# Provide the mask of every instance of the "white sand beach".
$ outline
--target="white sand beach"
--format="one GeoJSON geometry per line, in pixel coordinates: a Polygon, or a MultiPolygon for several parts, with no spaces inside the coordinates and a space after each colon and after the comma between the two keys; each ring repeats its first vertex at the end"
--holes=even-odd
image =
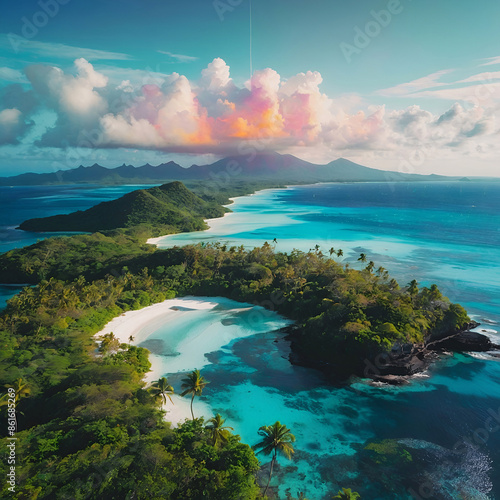
{"type": "MultiPolygon", "coordinates": [[[[235,339],[247,337],[258,333],[277,329],[289,323],[289,321],[270,313],[261,307],[232,301],[224,298],[196,297],[187,297],[178,299],[172,299],[138,310],[127,312],[109,322],[96,336],[112,333],[123,343],[139,345],[148,340],[160,347],[150,349],[158,352],[150,352],[151,369],[143,378],[149,384],[168,374],[188,373],[195,369],[202,369],[210,363],[205,354],[225,350],[225,346],[235,339]],[[222,306],[212,313],[206,314],[218,306],[222,306]]],[[[168,401],[164,408],[167,412],[166,420],[171,421],[174,425],[183,422],[185,418],[191,418],[189,397],[182,398],[176,394],[172,397],[174,405],[168,401]]],[[[211,406],[196,397],[193,405],[195,416],[203,416],[210,419],[213,415],[211,406]]],[[[175,387],[177,393],[181,387],[175,387]]]]}
{"type": "Polygon", "coordinates": [[[173,315],[185,313],[186,311],[175,310],[178,308],[187,308],[195,310],[211,309],[217,305],[216,303],[198,299],[193,297],[187,297],[180,299],[170,299],[138,310],[128,311],[110,321],[96,336],[99,336],[113,332],[116,337],[123,343],[129,343],[129,336],[134,336],[133,345],[137,345],[143,341],[153,332],[157,329],[159,324],[164,323],[173,315]]]}
{"type": "MultiPolygon", "coordinates": [[[[232,215],[235,215],[234,212],[227,212],[222,217],[207,219],[205,219],[205,223],[209,226],[207,230],[201,231],[196,231],[195,234],[200,234],[205,233],[208,231],[214,231],[220,226],[227,223],[227,218],[232,215]]],[[[149,238],[146,242],[147,244],[156,245],[167,238],[180,234],[192,234],[190,233],[174,233],[174,234],[159,236],[161,237],[149,238]]],[[[225,205],[228,207],[231,205],[225,205]]],[[[229,199],[233,200],[232,198],[229,199]]]]}
{"type": "MultiPolygon", "coordinates": [[[[212,309],[218,303],[189,298],[167,300],[139,310],[127,312],[109,322],[100,332],[96,334],[96,338],[112,332],[123,343],[130,343],[135,346],[142,342],[162,324],[171,320],[173,316],[179,317],[188,313],[189,311],[176,309],[178,308],[194,310],[201,310],[212,309]],[[133,341],[129,342],[130,336],[134,337],[133,341]]],[[[190,405],[190,397],[184,397],[174,394],[172,398],[174,405],[169,401],[162,407],[167,413],[165,419],[175,426],[191,418],[190,405]]],[[[165,373],[165,363],[161,356],[150,354],[151,369],[144,378],[148,385],[162,377],[165,373]]],[[[210,406],[196,398],[193,406],[196,417],[204,416],[211,419],[212,413],[210,406]]],[[[200,353],[200,349],[206,349],[206,345],[199,345],[194,357],[197,362],[204,353],[200,353]]],[[[189,367],[178,371],[189,371],[193,369],[189,367]]],[[[168,372],[177,371],[169,367],[168,372]]],[[[193,366],[192,359],[189,366],[193,366]]],[[[201,368],[200,365],[194,368],[201,368]]]]}
{"type": "MultiPolygon", "coordinates": [[[[208,227],[206,231],[210,230],[214,230],[217,226],[219,224],[225,219],[229,216],[233,214],[233,212],[227,212],[221,217],[206,219],[204,220],[208,227]]],[[[164,239],[169,236],[174,236],[172,235],[164,235],[159,237],[149,238],[145,243],[153,245],[158,245],[158,243],[164,239]]],[[[233,206],[238,197],[234,198],[228,198],[232,202],[227,205],[222,205],[227,208],[233,206]]],[[[177,232],[173,234],[178,234],[177,232]]]]}

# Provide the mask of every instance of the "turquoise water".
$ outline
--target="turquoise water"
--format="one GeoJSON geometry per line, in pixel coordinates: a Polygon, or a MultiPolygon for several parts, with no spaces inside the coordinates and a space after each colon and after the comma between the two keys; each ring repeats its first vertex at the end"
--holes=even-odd
{"type": "MultiPolygon", "coordinates": [[[[290,365],[288,361],[289,345],[278,329],[284,320],[270,313],[257,320],[249,312],[237,311],[243,305],[221,300],[217,310],[187,311],[179,325],[174,322],[150,339],[170,334],[171,342],[150,343],[173,369],[164,370],[178,390],[183,375],[176,364],[185,336],[195,337],[202,332],[233,332],[225,346],[201,354],[203,374],[210,382],[201,399],[215,412],[220,412],[249,445],[257,442],[257,428],[279,420],[289,426],[297,437],[294,461],[281,460],[273,483],[281,500],[304,491],[310,500],[327,499],[342,486],[361,492],[363,499],[454,498],[500,498],[500,363],[489,355],[450,357],[432,367],[429,373],[400,388],[372,386],[362,379],[340,387],[332,387],[315,371],[290,365]],[[397,439],[411,451],[412,461],[409,465],[397,457],[380,464],[372,462],[365,448],[374,439],[397,439]]],[[[425,285],[436,282],[451,299],[465,305],[494,339],[500,323],[500,184],[463,183],[395,184],[330,184],[264,191],[254,196],[239,198],[230,208],[235,212],[215,221],[210,231],[169,236],[162,241],[161,247],[211,240],[252,247],[277,238],[277,250],[310,249],[317,244],[326,255],[331,247],[345,251],[342,260],[356,267],[360,251],[377,264],[384,266],[402,285],[414,279],[425,285]]],[[[118,188],[20,188],[12,199],[13,210],[0,220],[5,249],[24,245],[46,235],[21,234],[12,227],[27,218],[83,209],[105,199],[111,199],[138,187],[118,188]]]]}
{"type": "MultiPolygon", "coordinates": [[[[330,387],[317,372],[290,365],[287,359],[289,348],[281,333],[273,332],[233,341],[224,351],[209,354],[204,374],[211,382],[204,396],[214,411],[219,411],[248,444],[256,443],[258,427],[279,420],[292,428],[297,438],[295,459],[290,463],[283,459],[275,481],[280,499],[302,491],[312,499],[327,498],[341,486],[351,487],[369,499],[408,498],[500,498],[500,427],[495,424],[500,418],[500,363],[489,355],[455,355],[433,366],[428,373],[404,387],[377,387],[360,380],[343,387],[330,387]],[[370,459],[364,449],[374,439],[398,439],[411,451],[412,459],[410,466],[399,459],[376,465],[370,459]]],[[[448,184],[381,185],[376,183],[359,185],[331,184],[265,191],[250,197],[239,198],[231,207],[234,213],[210,223],[211,229],[202,233],[187,233],[164,238],[158,246],[166,247],[204,241],[221,241],[229,245],[255,246],[277,238],[277,251],[308,250],[318,244],[325,254],[332,247],[344,250],[343,261],[358,267],[357,258],[362,251],[379,266],[385,266],[402,285],[415,278],[422,286],[436,282],[451,299],[465,305],[473,316],[483,323],[479,328],[498,341],[500,298],[500,185],[452,183],[448,184]]]]}
{"type": "Polygon", "coordinates": [[[464,304],[473,315],[500,322],[500,183],[455,183],[400,183],[327,184],[295,187],[284,190],[265,190],[253,196],[239,198],[230,206],[232,213],[208,223],[212,226],[209,231],[172,235],[164,238],[157,245],[162,248],[199,242],[220,241],[230,245],[258,246],[277,238],[276,251],[290,251],[295,248],[306,251],[318,244],[326,255],[331,247],[345,251],[342,260],[358,267],[357,258],[362,251],[378,266],[383,266],[403,285],[415,278],[422,286],[436,282],[444,293],[453,300],[464,304]]]}
{"type": "MultiPolygon", "coordinates": [[[[282,318],[263,309],[220,298],[201,299],[219,304],[215,309],[189,310],[189,300],[183,315],[169,317],[168,324],[160,326],[140,345],[156,347],[154,356],[163,355],[163,371],[178,393],[184,373],[198,366],[209,383],[200,399],[204,408],[208,405],[211,410],[205,417],[220,412],[246,443],[256,444],[258,427],[280,421],[291,428],[297,439],[295,458],[290,462],[282,457],[272,484],[279,498],[304,492],[311,499],[328,499],[342,486],[351,487],[370,499],[411,498],[411,487],[418,494],[420,485],[433,480],[436,494],[426,498],[458,498],[456,491],[468,492],[470,498],[491,498],[495,472],[494,461],[498,459],[499,434],[487,421],[489,409],[494,409],[500,423],[500,371],[497,364],[462,355],[445,360],[433,367],[430,373],[404,388],[372,386],[362,379],[341,387],[330,386],[316,371],[291,365],[288,360],[289,346],[279,328],[288,323],[282,318]],[[375,439],[398,439],[412,450],[413,462],[409,471],[396,460],[383,468],[367,459],[365,447],[375,439]],[[206,336],[228,337],[232,339],[220,348],[205,354],[203,361],[190,361],[190,350],[182,347],[183,338],[197,351],[197,342],[203,344],[206,336]],[[450,451],[457,445],[468,448],[466,454],[458,456],[450,451]],[[453,468],[442,466],[443,460],[453,461],[453,468]],[[476,434],[483,439],[478,446],[475,439],[476,434]],[[485,437],[481,431],[487,428],[489,432],[485,437]]],[[[195,402],[195,415],[200,416],[200,403],[195,402]]]]}

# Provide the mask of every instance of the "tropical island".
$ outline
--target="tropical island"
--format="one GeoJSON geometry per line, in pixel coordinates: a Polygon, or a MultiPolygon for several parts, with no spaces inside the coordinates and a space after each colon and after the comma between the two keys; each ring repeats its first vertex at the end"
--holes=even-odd
{"type": "MultiPolygon", "coordinates": [[[[96,231],[90,234],[51,238],[0,256],[0,282],[32,284],[10,300],[0,319],[2,346],[1,384],[15,387],[16,406],[24,415],[17,453],[23,457],[22,484],[18,491],[23,498],[67,498],[191,498],[258,498],[266,494],[278,451],[289,457],[293,451],[293,430],[276,421],[258,430],[262,438],[259,448],[272,457],[269,470],[260,470],[254,451],[229,431],[219,413],[207,421],[196,417],[172,429],[159,407],[168,400],[171,387],[164,377],[146,388],[142,378],[150,368],[147,349],[118,341],[111,335],[101,337],[97,351],[94,337],[113,317],[183,295],[225,297],[241,302],[259,304],[294,321],[287,333],[292,347],[292,362],[321,369],[335,383],[357,375],[390,382],[425,368],[437,351],[466,345],[468,350],[487,350],[494,347],[485,336],[466,333],[472,323],[465,310],[442,295],[437,286],[419,288],[416,281],[401,286],[363,253],[359,257],[360,270],[338,261],[342,249],[316,247],[307,252],[276,253],[273,241],[257,248],[231,247],[218,243],[160,250],[145,242],[154,235],[206,228],[204,218],[224,216],[225,207],[194,194],[178,181],[163,186],[137,191],[83,212],[28,221],[20,225],[22,229],[96,231]],[[280,447],[270,446],[278,434],[280,447]]],[[[195,398],[206,383],[199,371],[192,372],[184,383],[184,394],[195,398]]],[[[372,448],[374,460],[388,447],[388,443],[372,448]]],[[[356,498],[347,489],[340,498],[356,498]]]]}

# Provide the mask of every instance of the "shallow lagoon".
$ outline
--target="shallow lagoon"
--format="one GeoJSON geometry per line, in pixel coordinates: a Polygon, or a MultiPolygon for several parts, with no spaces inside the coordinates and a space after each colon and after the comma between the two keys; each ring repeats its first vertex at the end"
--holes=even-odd
{"type": "MultiPolygon", "coordinates": [[[[459,491],[469,492],[470,498],[500,498],[500,433],[486,427],[492,411],[497,416],[500,409],[500,364],[483,355],[452,357],[433,367],[430,373],[404,388],[380,388],[358,381],[343,387],[329,387],[317,372],[288,364],[288,346],[281,333],[274,331],[280,320],[276,322],[250,336],[248,331],[212,352],[201,353],[205,364],[202,372],[210,381],[198,410],[220,412],[249,445],[257,442],[257,427],[279,420],[291,427],[297,437],[295,461],[281,460],[276,476],[280,498],[286,498],[287,488],[294,495],[303,490],[310,500],[328,498],[341,486],[352,487],[368,499],[411,498],[408,484],[423,498],[459,498],[459,491]],[[363,447],[374,438],[404,439],[413,446],[414,463],[408,470],[402,462],[374,467],[367,458],[363,447]],[[416,471],[441,486],[440,493],[430,493],[420,479],[415,485],[416,471]],[[455,456],[446,451],[463,442],[472,443],[465,455],[455,456]],[[444,459],[454,463],[444,468],[439,465],[444,459]]],[[[234,213],[210,222],[212,230],[167,237],[160,246],[219,240],[251,247],[278,238],[277,250],[309,249],[318,243],[326,254],[331,246],[345,250],[343,260],[356,267],[360,251],[386,268],[403,284],[414,278],[424,285],[434,282],[453,300],[464,304],[494,339],[500,327],[500,264],[498,259],[500,243],[500,185],[475,183],[430,184],[332,184],[263,191],[254,196],[238,198],[231,208],[234,213]]],[[[26,218],[84,209],[104,199],[113,199],[140,186],[128,186],[113,188],[69,187],[14,188],[15,201],[3,197],[13,210],[2,214],[5,249],[22,246],[48,235],[33,235],[16,231],[13,227],[26,218]]],[[[222,310],[205,312],[190,323],[220,329],[228,327],[223,315],[234,313],[222,310]]],[[[177,372],[169,375],[178,390],[183,375],[177,372]]]]}
{"type": "MultiPolygon", "coordinates": [[[[439,470],[440,478],[433,478],[442,490],[441,495],[426,498],[460,498],[456,496],[443,496],[445,492],[460,489],[478,499],[491,490],[496,472],[492,462],[498,463],[498,448],[500,433],[490,432],[485,443],[468,447],[466,456],[455,456],[450,450],[465,439],[474,443],[474,431],[485,427],[489,408],[500,412],[500,364],[466,356],[450,358],[433,367],[429,374],[415,379],[411,385],[403,388],[373,386],[360,379],[348,385],[333,387],[316,371],[291,365],[288,360],[289,346],[279,328],[286,325],[287,321],[258,307],[221,298],[200,298],[195,300],[211,307],[192,307],[192,299],[176,299],[176,310],[165,322],[157,321],[154,328],[148,325],[144,336],[139,330],[137,338],[139,345],[153,349],[152,361],[155,372],[147,378],[154,380],[165,374],[178,393],[186,371],[200,367],[204,376],[210,383],[194,404],[195,415],[209,417],[217,412],[221,413],[246,443],[255,444],[258,428],[279,420],[291,428],[297,439],[295,460],[280,459],[280,466],[272,483],[277,489],[279,498],[304,492],[312,499],[326,499],[342,485],[352,487],[370,499],[411,498],[408,489],[413,486],[418,493],[417,472],[428,479],[439,470]],[[399,439],[415,448],[415,462],[410,470],[395,460],[382,467],[368,459],[365,448],[372,440],[399,439]],[[200,358],[200,347],[216,337],[228,342],[200,358]],[[439,465],[445,458],[457,461],[450,476],[439,465]]],[[[177,407],[165,407],[177,416],[177,407]]]]}
{"type": "Polygon", "coordinates": [[[154,241],[162,248],[204,242],[220,241],[228,245],[258,246],[277,238],[276,250],[289,252],[295,248],[306,251],[318,244],[326,255],[331,247],[345,251],[341,260],[356,267],[359,254],[363,251],[377,266],[384,266],[402,285],[416,278],[421,285],[439,284],[440,289],[454,301],[461,303],[480,320],[484,317],[500,324],[500,184],[452,182],[448,183],[393,183],[323,184],[262,191],[252,196],[238,198],[230,207],[233,212],[220,219],[209,220],[210,230],[172,235],[154,241]]]}
{"type": "MultiPolygon", "coordinates": [[[[340,485],[352,487],[366,499],[412,498],[410,488],[414,489],[413,498],[484,498],[500,498],[500,434],[488,419],[500,411],[500,363],[487,355],[459,355],[444,360],[407,387],[399,388],[374,387],[361,380],[343,387],[329,387],[315,371],[289,365],[287,361],[288,348],[280,333],[269,333],[233,341],[225,351],[207,354],[212,363],[204,368],[204,375],[213,382],[207,388],[205,398],[212,408],[225,416],[246,443],[255,443],[257,427],[279,420],[291,427],[297,436],[297,453],[294,462],[282,461],[276,484],[280,481],[279,496],[285,499],[288,487],[295,496],[302,490],[311,499],[327,498],[340,485]],[[392,461],[374,466],[364,449],[371,439],[400,439],[411,452],[414,461],[409,466],[396,455],[392,461]],[[465,452],[460,454],[448,451],[459,445],[465,452]],[[435,484],[434,492],[428,489],[428,482],[435,484]]],[[[290,251],[294,248],[306,251],[318,244],[325,254],[332,247],[344,250],[344,261],[356,267],[358,254],[364,251],[375,264],[385,266],[403,285],[413,279],[424,285],[436,282],[451,299],[465,305],[491,337],[497,339],[500,319],[500,264],[498,259],[500,243],[500,185],[457,183],[445,184],[330,184],[264,191],[249,197],[238,198],[231,208],[234,212],[221,219],[211,220],[209,231],[168,236],[159,241],[160,247],[212,241],[252,247],[277,238],[276,250],[290,251]]]]}

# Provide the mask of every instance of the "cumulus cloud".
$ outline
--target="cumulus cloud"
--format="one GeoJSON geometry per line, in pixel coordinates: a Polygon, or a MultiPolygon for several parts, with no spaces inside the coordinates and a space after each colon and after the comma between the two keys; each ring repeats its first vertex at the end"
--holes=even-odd
{"type": "MultiPolygon", "coordinates": [[[[226,154],[235,153],[242,144],[259,144],[259,148],[284,152],[321,151],[330,158],[341,155],[352,156],[359,152],[372,152],[379,155],[398,155],[422,147],[436,151],[457,150],[471,154],[475,151],[488,151],[496,147],[499,129],[497,94],[490,94],[487,102],[451,104],[445,112],[436,114],[415,105],[402,109],[391,110],[383,106],[364,106],[358,95],[333,98],[320,91],[323,80],[320,72],[308,71],[284,79],[272,68],[255,71],[250,80],[242,86],[235,85],[225,60],[216,58],[202,71],[199,80],[191,80],[178,73],[155,75],[150,81],[138,83],[134,78],[109,78],[103,70],[98,70],[84,58],[78,58],[70,72],[53,66],[35,65],[25,69],[31,88],[28,92],[14,86],[3,97],[2,139],[4,143],[16,141],[27,130],[30,113],[38,106],[52,111],[56,117],[55,124],[48,129],[37,142],[38,146],[148,149],[173,152],[226,154]]],[[[390,93],[398,97],[409,91],[416,95],[426,92],[447,92],[458,89],[436,88],[426,90],[427,86],[440,87],[439,79],[449,71],[445,70],[394,88],[390,93]]]]}
{"type": "Polygon", "coordinates": [[[29,115],[36,109],[37,103],[34,95],[32,91],[25,91],[20,84],[14,84],[4,88],[0,93],[0,144],[17,144],[19,140],[34,124],[29,115]]]}
{"type": "Polygon", "coordinates": [[[22,113],[17,108],[13,108],[9,109],[3,109],[0,113],[0,144],[8,144],[17,142],[17,138],[20,134],[24,125],[22,118],[22,113]]]}
{"type": "Polygon", "coordinates": [[[230,77],[230,69],[223,59],[217,58],[208,64],[207,68],[203,69],[201,73],[201,86],[206,89],[212,91],[219,91],[227,86],[232,81],[230,77]]]}
{"type": "Polygon", "coordinates": [[[95,70],[87,60],[81,58],[74,61],[75,74],[67,74],[57,67],[41,65],[34,65],[26,68],[26,74],[37,96],[43,104],[57,113],[57,120],[55,126],[47,131],[38,142],[37,145],[58,147],[77,143],[81,135],[82,130],[92,130],[99,126],[99,120],[106,112],[108,108],[108,101],[98,90],[103,89],[107,86],[108,78],[95,70]]]}

